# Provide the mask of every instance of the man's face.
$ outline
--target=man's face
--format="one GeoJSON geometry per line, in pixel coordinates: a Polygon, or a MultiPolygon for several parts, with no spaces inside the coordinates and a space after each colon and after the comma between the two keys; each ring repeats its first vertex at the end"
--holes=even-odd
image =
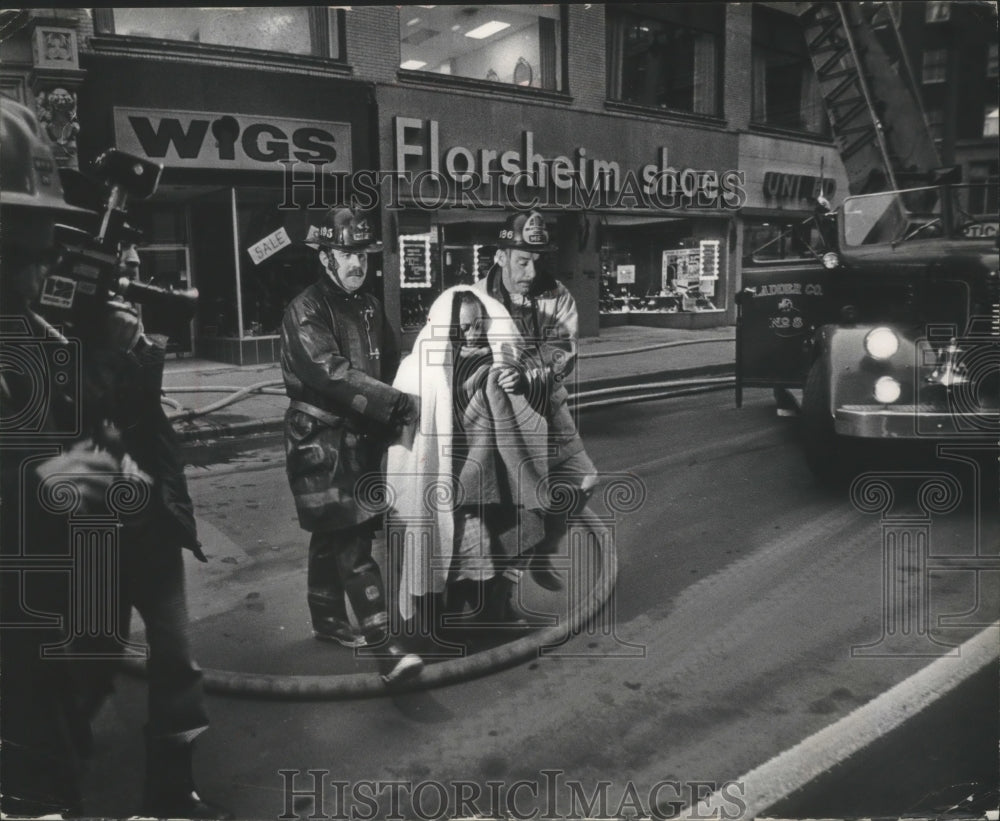
{"type": "Polygon", "coordinates": [[[500,260],[503,284],[508,293],[512,294],[527,295],[537,275],[536,264],[540,254],[521,250],[500,251],[500,260]]]}
{"type": "Polygon", "coordinates": [[[321,252],[321,260],[344,290],[350,293],[357,291],[364,283],[367,272],[367,254],[350,252],[334,249],[328,252],[321,252]]]}

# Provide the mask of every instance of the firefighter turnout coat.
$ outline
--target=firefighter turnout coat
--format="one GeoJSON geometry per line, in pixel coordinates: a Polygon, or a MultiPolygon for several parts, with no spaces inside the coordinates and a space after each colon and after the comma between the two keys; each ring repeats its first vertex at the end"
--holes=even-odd
{"type": "Polygon", "coordinates": [[[285,417],[286,468],[301,527],[308,531],[344,529],[376,517],[379,506],[374,503],[378,490],[382,456],[394,433],[394,422],[407,397],[390,386],[399,358],[398,346],[377,298],[363,292],[347,293],[326,274],[291,301],[284,314],[281,337],[281,366],[287,394],[291,401],[285,417]]]}

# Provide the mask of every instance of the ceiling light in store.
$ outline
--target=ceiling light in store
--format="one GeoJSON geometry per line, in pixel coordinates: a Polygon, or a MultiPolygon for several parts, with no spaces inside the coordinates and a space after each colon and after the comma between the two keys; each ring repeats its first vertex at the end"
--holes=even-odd
{"type": "Polygon", "coordinates": [[[400,68],[404,70],[416,70],[425,66],[427,62],[414,59],[404,61],[400,64],[400,68]]]}
{"type": "Polygon", "coordinates": [[[415,17],[411,19],[406,23],[406,26],[413,26],[418,24],[421,22],[421,18],[417,17],[415,17]]]}
{"type": "Polygon", "coordinates": [[[454,24],[456,25],[451,26],[451,31],[456,32],[460,30],[462,25],[458,24],[454,24]]]}
{"type": "Polygon", "coordinates": [[[465,33],[465,36],[475,39],[485,39],[509,27],[509,23],[494,20],[481,25],[465,33]]]}

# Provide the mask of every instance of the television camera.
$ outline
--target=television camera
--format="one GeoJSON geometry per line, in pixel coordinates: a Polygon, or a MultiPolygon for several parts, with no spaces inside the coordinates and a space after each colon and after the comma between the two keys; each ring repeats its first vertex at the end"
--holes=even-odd
{"type": "Polygon", "coordinates": [[[142,283],[122,276],[119,264],[119,248],[141,239],[141,232],[126,221],[129,201],[147,199],[156,191],[162,170],[160,165],[116,149],[109,149],[93,162],[92,178],[75,171],[61,170],[66,202],[98,212],[100,225],[91,231],[68,225],[56,225],[58,258],[43,286],[38,308],[52,323],[67,325],[84,338],[101,326],[104,315],[123,300],[147,307],[171,325],[193,318],[198,296],[197,289],[173,290],[142,283]]]}

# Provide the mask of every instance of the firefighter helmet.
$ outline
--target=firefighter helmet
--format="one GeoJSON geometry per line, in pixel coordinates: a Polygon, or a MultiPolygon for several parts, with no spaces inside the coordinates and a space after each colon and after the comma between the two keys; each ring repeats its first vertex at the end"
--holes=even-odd
{"type": "Polygon", "coordinates": [[[540,211],[533,210],[528,212],[516,214],[506,220],[499,233],[497,244],[499,248],[530,251],[535,252],[543,252],[555,250],[556,246],[550,243],[549,234],[540,211]]]}
{"type": "Polygon", "coordinates": [[[0,201],[5,211],[10,208],[27,208],[43,210],[62,215],[92,215],[92,212],[66,204],[58,169],[51,149],[42,136],[38,121],[30,110],[21,104],[4,99],[0,111],[0,201]]]}
{"type": "Polygon", "coordinates": [[[376,239],[369,216],[357,214],[349,207],[332,208],[324,215],[319,225],[310,225],[304,242],[310,247],[320,250],[332,249],[356,253],[379,253],[382,249],[382,243],[376,239]]]}

